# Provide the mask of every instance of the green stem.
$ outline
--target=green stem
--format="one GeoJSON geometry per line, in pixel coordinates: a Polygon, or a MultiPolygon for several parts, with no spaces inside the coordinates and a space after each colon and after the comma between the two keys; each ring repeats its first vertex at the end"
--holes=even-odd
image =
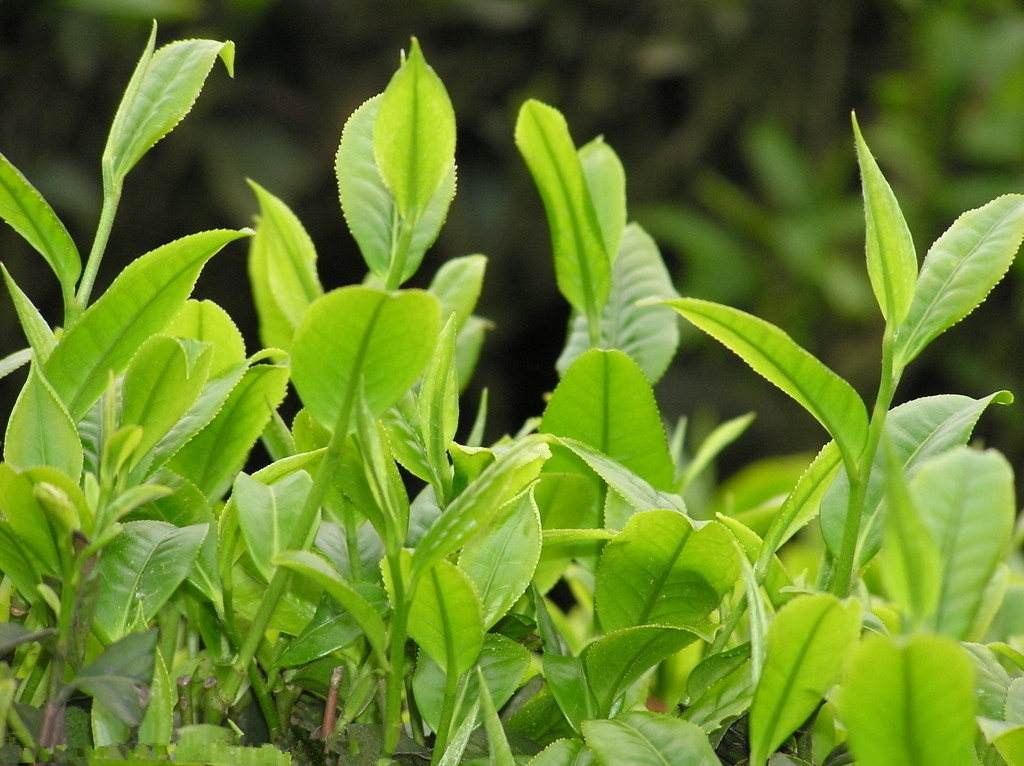
{"type": "Polygon", "coordinates": [[[10,730],[23,746],[35,755],[39,750],[39,746],[35,739],[17,711],[16,707],[13,704],[9,709],[7,715],[7,720],[10,730]]]}
{"type": "Polygon", "coordinates": [[[459,697],[458,692],[460,679],[458,674],[452,671],[454,667],[454,657],[448,657],[448,664],[449,668],[446,674],[446,679],[441,716],[433,748],[431,766],[436,766],[447,747],[453,721],[456,712],[455,708],[459,697]]]}
{"type": "Polygon", "coordinates": [[[394,244],[392,249],[390,265],[385,284],[386,290],[395,290],[400,287],[408,256],[414,224],[403,221],[398,222],[398,237],[394,240],[394,244]]]}
{"type": "Polygon", "coordinates": [[[105,190],[102,207],[97,229],[78,290],[76,304],[74,310],[76,314],[84,310],[88,305],[101,262],[108,242],[121,194],[121,187],[117,185],[105,190]]]}
{"type": "Polygon", "coordinates": [[[738,626],[742,617],[745,613],[747,604],[746,597],[746,593],[743,593],[731,610],[724,626],[715,637],[714,641],[708,654],[715,654],[724,650],[729,640],[738,626]]]}
{"type": "Polygon", "coordinates": [[[389,639],[389,675],[386,693],[385,714],[384,754],[389,755],[393,753],[398,744],[402,723],[402,696],[404,680],[405,646],[407,638],[408,606],[406,599],[405,586],[399,560],[399,550],[393,550],[388,552],[387,561],[392,580],[395,600],[395,608],[392,618],[389,639]]]}
{"type": "Polygon", "coordinates": [[[587,321],[589,340],[589,346],[592,348],[600,347],[602,341],[601,324],[601,313],[597,310],[588,310],[586,317],[587,321]]]}
{"type": "Polygon", "coordinates": [[[866,492],[874,460],[884,428],[885,421],[899,378],[899,372],[893,368],[893,336],[887,329],[883,342],[882,365],[879,388],[872,413],[864,449],[854,472],[848,471],[850,483],[849,499],[841,546],[830,589],[837,596],[844,597],[849,594],[856,565],[857,545],[860,533],[866,492]]]}

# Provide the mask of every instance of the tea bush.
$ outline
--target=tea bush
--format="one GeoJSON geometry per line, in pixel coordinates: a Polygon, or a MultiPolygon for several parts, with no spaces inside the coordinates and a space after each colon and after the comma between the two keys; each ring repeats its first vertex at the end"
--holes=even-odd
{"type": "Polygon", "coordinates": [[[624,168],[600,137],[578,148],[561,113],[533,99],[521,108],[513,136],[545,206],[558,288],[573,309],[555,387],[542,413],[514,433],[487,440],[487,394],[467,418],[460,399],[480,352],[487,320],[475,314],[487,258],[474,254],[441,264],[426,289],[404,287],[422,266],[457,190],[455,114],[446,90],[414,39],[385,91],[357,108],[342,129],[336,164],[341,211],[369,269],[362,284],[323,290],[314,243],[285,201],[251,181],[260,212],[254,228],[193,233],[138,257],[92,302],[93,288],[129,172],[189,111],[218,58],[232,71],[232,43],[187,39],[155,49],[155,28],[115,115],[102,160],[104,206],[86,262],[55,212],[13,164],[0,155],[0,215],[48,262],[61,286],[64,314],[55,328],[3,270],[28,345],[0,360],[1,373],[26,378],[7,424],[0,475],[0,740],[5,760],[121,762],[535,764],[1017,764],[1024,755],[1024,651],[1013,472],[1000,453],[969,445],[974,425],[990,405],[1011,403],[1011,394],[931,396],[892,406],[902,373],[935,338],[971,313],[1006,273],[1024,237],[1024,195],[1007,195],[962,216],[934,243],[921,263],[899,205],[853,120],[865,207],[867,270],[884,321],[879,388],[870,412],[853,388],[777,327],[726,305],[677,296],[653,240],[627,216],[624,168]],[[831,439],[805,467],[757,464],[729,485],[725,507],[688,509],[683,495],[752,420],[742,415],[691,446],[683,421],[668,435],[652,389],[671,363],[679,341],[678,314],[720,342],[817,418],[831,439]],[[205,264],[230,243],[248,239],[248,270],[264,348],[252,354],[225,310],[190,296],[205,264]],[[302,405],[289,423],[281,413],[290,390],[302,405]]]}

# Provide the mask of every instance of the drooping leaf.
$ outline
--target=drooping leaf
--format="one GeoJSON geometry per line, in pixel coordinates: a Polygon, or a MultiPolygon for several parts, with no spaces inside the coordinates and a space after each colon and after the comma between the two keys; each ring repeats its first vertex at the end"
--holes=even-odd
{"type": "Polygon", "coordinates": [[[239,473],[234,482],[233,498],[237,514],[238,524],[253,562],[261,574],[269,581],[274,571],[273,560],[285,551],[300,517],[302,507],[312,484],[309,474],[300,470],[268,486],[243,473],[239,473]]]}
{"type": "Polygon", "coordinates": [[[51,466],[63,472],[77,482],[81,473],[84,457],[83,447],[75,424],[62,403],[42,372],[33,363],[27,380],[18,397],[10,414],[4,440],[4,460],[15,467],[23,469],[39,466],[51,466]]]}
{"type": "Polygon", "coordinates": [[[143,620],[152,619],[191,571],[208,529],[205,523],[180,528],[158,521],[125,522],[123,531],[105,549],[97,567],[98,594],[95,609],[95,628],[110,642],[124,636],[139,612],[143,620]]]}
{"type": "Polygon", "coordinates": [[[615,766],[628,763],[634,766],[720,766],[720,761],[713,750],[706,734],[696,725],[668,715],[648,712],[630,712],[611,720],[594,720],[583,723],[583,736],[601,766],[615,766]]]}
{"type": "Polygon", "coordinates": [[[515,129],[515,143],[524,158],[537,186],[545,208],[551,234],[557,283],[563,295],[574,309],[585,317],[597,321],[608,296],[611,280],[611,259],[605,248],[603,235],[587,186],[585,174],[563,116],[554,108],[535,100],[529,100],[521,107],[515,129]]]}
{"type": "Polygon", "coordinates": [[[906,366],[936,337],[971,313],[985,298],[1006,273],[1016,254],[1024,237],[1024,195],[1005,195],[960,216],[932,246],[924,260],[909,311],[897,334],[895,360],[897,369],[906,366]]]}
{"type": "Polygon", "coordinates": [[[0,152],[0,219],[4,220],[30,244],[47,262],[59,280],[66,303],[74,293],[74,286],[81,272],[81,259],[76,246],[64,225],[44,198],[4,155],[0,152]]]}
{"type": "Polygon", "coordinates": [[[849,733],[850,746],[858,764],[865,766],[957,766],[973,762],[974,720],[973,668],[964,651],[950,639],[919,633],[901,641],[878,635],[870,636],[854,653],[839,695],[840,716],[849,733]]]}
{"type": "Polygon", "coordinates": [[[205,263],[228,243],[246,235],[245,231],[213,230],[184,237],[143,255],[124,269],[107,290],[62,336],[44,367],[45,374],[77,423],[106,387],[109,373],[121,373],[143,342],[163,329],[184,305],[205,263]]]}
{"type": "Polygon", "coordinates": [[[825,694],[838,679],[847,653],[857,640],[860,629],[860,604],[854,601],[841,602],[829,594],[814,594],[796,598],[780,610],[773,620],[768,631],[766,661],[750,710],[750,764],[763,764],[778,747],[816,708],[825,694]]]}
{"type": "Polygon", "coordinates": [[[158,631],[152,630],[129,635],[109,645],[98,658],[79,671],[69,685],[92,696],[123,723],[133,727],[140,723],[149,697],[147,686],[152,678],[158,631]]]}
{"type": "Polygon", "coordinates": [[[681,298],[667,303],[700,329],[712,336],[743,359],[748,365],[799,403],[822,424],[837,443],[850,463],[858,458],[867,436],[867,413],[862,401],[851,385],[798,345],[782,330],[759,318],[731,307],[691,298],[681,298]]]}
{"type": "Polygon", "coordinates": [[[29,298],[15,282],[4,265],[0,262],[0,269],[26,339],[31,347],[38,363],[44,363],[56,345],[56,339],[52,329],[29,298]]]}
{"type": "Polygon", "coordinates": [[[454,110],[442,81],[426,61],[417,40],[413,38],[407,56],[381,96],[380,106],[373,128],[373,142],[374,156],[382,178],[391,192],[400,215],[411,222],[420,216],[450,170],[454,159],[456,136],[454,110]]]}
{"type": "Polygon", "coordinates": [[[249,183],[259,203],[260,213],[250,245],[249,262],[249,273],[254,299],[260,319],[261,340],[265,346],[288,349],[297,327],[308,305],[323,293],[316,269],[317,254],[313,243],[299,219],[285,203],[252,180],[249,183]]]}
{"type": "Polygon", "coordinates": [[[229,369],[242,363],[246,357],[244,341],[239,330],[225,310],[213,301],[189,299],[164,330],[166,335],[200,341],[210,344],[212,348],[212,357],[210,371],[210,378],[221,375],[229,369]]]}
{"type": "Polygon", "coordinates": [[[898,327],[906,317],[912,301],[917,277],[917,257],[911,234],[895,197],[862,135],[855,116],[851,116],[862,182],[866,227],[866,246],[867,268],[873,290],[884,318],[891,327],[898,327]]]}
{"type": "Polygon", "coordinates": [[[221,57],[229,74],[233,74],[234,43],[199,39],[176,41],[164,46],[154,52],[156,29],[155,24],[148,44],[130,80],[112,123],[102,161],[105,187],[117,188],[131,169],[149,149],[169,133],[191,110],[217,57],[221,57]]]}
{"type": "Polygon", "coordinates": [[[333,429],[342,413],[350,419],[360,388],[371,413],[376,417],[397,401],[421,374],[433,350],[440,323],[440,308],[436,298],[425,291],[411,290],[391,294],[365,287],[356,286],[336,289],[311,304],[295,336],[292,349],[292,378],[305,406],[321,425],[333,429]]]}
{"type": "Polygon", "coordinates": [[[613,149],[599,136],[579,149],[578,154],[584,174],[586,185],[602,235],[606,253],[612,261],[617,257],[620,242],[627,218],[626,201],[626,186],[625,171],[619,158],[613,149]]]}
{"type": "Polygon", "coordinates": [[[477,662],[483,645],[484,633],[480,600],[472,583],[461,568],[442,558],[423,574],[413,595],[409,613],[409,634],[430,657],[448,673],[463,674],[477,662]]]}
{"type": "Polygon", "coordinates": [[[731,592],[739,576],[739,562],[731,536],[722,525],[712,522],[697,528],[687,517],[673,510],[655,510],[638,513],[631,517],[621,532],[604,547],[596,572],[595,599],[597,614],[605,631],[647,624],[668,625],[685,629],[708,638],[713,631],[711,616],[727,593],[731,592]]]}

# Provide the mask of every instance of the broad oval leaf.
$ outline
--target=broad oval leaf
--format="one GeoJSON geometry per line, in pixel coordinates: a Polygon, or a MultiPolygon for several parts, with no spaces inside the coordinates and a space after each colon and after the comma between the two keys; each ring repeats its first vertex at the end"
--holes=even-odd
{"type": "Polygon", "coordinates": [[[229,369],[242,363],[246,359],[245,344],[241,334],[234,322],[223,308],[211,300],[200,300],[188,299],[164,330],[165,334],[175,337],[195,340],[210,344],[212,351],[210,378],[223,374],[229,369]]]}
{"type": "Polygon", "coordinates": [[[554,108],[535,100],[527,100],[520,109],[515,129],[515,142],[533,176],[545,208],[551,234],[557,283],[564,297],[577,312],[597,322],[607,298],[611,281],[611,259],[605,248],[603,236],[586,182],[583,168],[563,116],[554,108]]]}
{"type": "Polygon", "coordinates": [[[373,127],[373,143],[374,155],[382,177],[394,198],[399,214],[410,222],[419,217],[448,173],[454,160],[456,133],[454,110],[442,81],[426,61],[417,40],[413,37],[409,53],[381,96],[379,111],[373,127]]]}
{"type": "Polygon", "coordinates": [[[713,632],[712,614],[718,607],[723,597],[732,590],[739,576],[738,556],[730,534],[720,523],[706,523],[698,528],[684,515],[672,510],[654,510],[634,514],[618,535],[605,546],[597,567],[595,590],[595,606],[602,628],[607,631],[647,624],[668,625],[686,629],[708,640],[713,632]]]}
{"type": "Polygon", "coordinates": [[[859,603],[854,601],[841,602],[829,594],[815,594],[796,598],[780,610],[773,620],[768,631],[766,659],[763,671],[755,692],[750,712],[750,763],[762,764],[795,729],[806,720],[839,677],[847,652],[856,642],[860,633],[861,611],[859,603]]]}
{"type": "Polygon", "coordinates": [[[63,335],[46,363],[44,371],[76,422],[80,420],[106,387],[110,372],[121,373],[141,344],[152,335],[161,331],[180,310],[189,296],[204,264],[228,243],[246,235],[248,231],[212,230],[184,237],[143,255],[124,269],[107,290],[63,335]]]}
{"type": "Polygon", "coordinates": [[[101,655],[77,673],[69,685],[90,695],[125,725],[134,726],[140,724],[149,696],[147,686],[152,678],[158,638],[158,630],[130,634],[108,646],[101,655]]]}
{"type": "Polygon", "coordinates": [[[528,766],[589,766],[594,763],[594,756],[581,741],[562,738],[555,741],[549,745],[528,762],[528,766]]]}
{"type": "Polygon", "coordinates": [[[253,562],[261,574],[268,580],[272,577],[274,570],[273,560],[284,553],[297,525],[304,503],[312,485],[312,480],[306,471],[297,471],[269,485],[264,484],[244,473],[239,473],[234,482],[233,497],[239,528],[253,562]]]}
{"type": "Polygon", "coordinates": [[[18,397],[10,414],[4,440],[4,460],[15,467],[23,469],[44,465],[56,468],[77,482],[82,470],[84,455],[82,444],[75,424],[54,390],[34,363],[30,369],[29,376],[18,397]]]}
{"type": "Polygon", "coordinates": [[[716,755],[706,734],[695,724],[668,715],[648,712],[630,712],[610,720],[596,720],[584,722],[582,728],[586,743],[596,756],[597,761],[604,766],[618,766],[625,763],[634,766],[720,766],[721,762],[716,755]]]}
{"type": "Polygon", "coordinates": [[[895,362],[897,369],[906,366],[936,337],[972,312],[1007,272],[1024,238],[1024,195],[1004,195],[979,208],[963,213],[932,246],[923,262],[913,300],[906,318],[897,332],[895,362]]]}
{"type": "Polygon", "coordinates": [[[852,116],[856,148],[861,173],[866,227],[866,252],[868,273],[873,290],[884,318],[890,326],[896,327],[905,319],[913,298],[917,274],[917,257],[911,234],[895,197],[862,135],[856,117],[852,116]]]}
{"type": "Polygon", "coordinates": [[[408,615],[409,634],[430,657],[448,673],[462,674],[474,666],[483,646],[484,632],[480,599],[472,582],[459,567],[442,558],[423,574],[413,595],[408,615]]]}
{"type": "Polygon", "coordinates": [[[0,152],[0,219],[4,220],[34,248],[47,262],[59,280],[66,304],[69,298],[73,296],[75,284],[81,272],[81,259],[77,248],[64,225],[44,198],[8,159],[0,152]]]}
{"type": "Polygon", "coordinates": [[[105,184],[116,189],[127,174],[149,149],[170,132],[191,110],[217,57],[221,57],[229,74],[233,74],[234,43],[195,39],[172,42],[153,52],[156,30],[155,24],[148,44],[130,80],[114,118],[103,154],[103,170],[105,184]]]}
{"type": "Polygon", "coordinates": [[[970,661],[963,650],[950,639],[919,633],[901,641],[878,635],[870,636],[854,653],[838,699],[840,716],[849,733],[850,746],[857,763],[866,766],[960,766],[974,761],[974,672],[970,661]]]}
{"type": "Polygon", "coordinates": [[[737,309],[707,301],[689,298],[680,298],[667,303],[700,329],[712,336],[743,359],[748,365],[799,403],[819,421],[836,441],[848,462],[852,464],[858,458],[866,440],[868,423],[866,409],[860,397],[850,385],[816,358],[798,345],[781,329],[757,317],[737,309]]]}
{"type": "Polygon", "coordinates": [[[450,259],[442,264],[431,281],[429,291],[438,297],[442,306],[442,317],[446,318],[454,313],[456,326],[459,330],[466,324],[477,304],[482,288],[483,279],[487,264],[487,256],[477,254],[450,259]]]}
{"type": "Polygon", "coordinates": [[[435,296],[420,290],[410,290],[392,294],[366,287],[352,286],[337,289],[316,300],[307,311],[296,333],[292,348],[292,377],[304,405],[321,425],[334,429],[341,415],[353,424],[354,407],[361,388],[371,414],[378,416],[397,401],[419,377],[433,351],[440,324],[440,307],[435,296]]]}

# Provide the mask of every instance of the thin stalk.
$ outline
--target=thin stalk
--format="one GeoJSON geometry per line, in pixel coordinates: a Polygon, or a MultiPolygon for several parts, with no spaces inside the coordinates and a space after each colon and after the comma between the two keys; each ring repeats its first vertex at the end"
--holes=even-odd
{"type": "Polygon", "coordinates": [[[714,654],[723,651],[726,645],[738,626],[741,619],[745,613],[747,604],[746,597],[746,593],[742,593],[737,602],[731,610],[725,624],[716,636],[708,654],[714,654]]]}
{"type": "Polygon", "coordinates": [[[883,341],[882,365],[879,387],[869,425],[866,443],[855,472],[848,472],[850,481],[849,499],[841,546],[830,589],[837,596],[844,597],[849,594],[856,565],[856,554],[862,519],[866,492],[874,460],[884,428],[885,421],[898,381],[899,373],[893,369],[893,336],[887,329],[883,341]]]}
{"type": "Polygon", "coordinates": [[[453,658],[449,656],[440,722],[436,735],[432,755],[431,766],[436,766],[447,747],[453,721],[456,712],[455,708],[458,702],[459,675],[452,670],[454,666],[453,658]]]}
{"type": "Polygon", "coordinates": [[[403,220],[398,223],[398,236],[394,241],[392,249],[390,265],[385,284],[386,290],[395,290],[400,287],[408,256],[414,223],[408,223],[403,220]]]}
{"type": "MultiPolygon", "coordinates": [[[[88,305],[101,262],[109,239],[121,194],[120,185],[116,185],[104,191],[103,202],[97,229],[78,290],[76,304],[73,309],[76,314],[84,310],[88,305]]],[[[66,320],[72,318],[67,316],[68,311],[66,307],[66,320]]]]}
{"type": "Polygon", "coordinates": [[[405,586],[398,556],[399,550],[394,550],[388,553],[387,560],[393,585],[395,600],[395,610],[392,617],[389,639],[389,674],[386,692],[384,722],[385,720],[384,747],[385,756],[392,754],[397,747],[402,725],[402,695],[404,683],[405,646],[407,638],[408,606],[406,599],[405,586]]]}
{"type": "Polygon", "coordinates": [[[7,722],[12,733],[24,747],[36,755],[39,750],[39,746],[29,729],[18,713],[16,707],[12,704],[7,713],[7,722]]]}
{"type": "Polygon", "coordinates": [[[590,348],[596,348],[600,346],[602,338],[601,327],[601,314],[599,310],[588,310],[586,317],[588,330],[589,344],[590,348]]]}

